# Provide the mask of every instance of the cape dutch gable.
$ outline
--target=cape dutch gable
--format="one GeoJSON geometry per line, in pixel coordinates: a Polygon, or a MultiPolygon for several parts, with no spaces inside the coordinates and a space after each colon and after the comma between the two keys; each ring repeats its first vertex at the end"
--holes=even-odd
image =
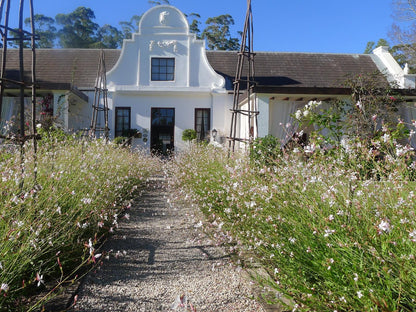
{"type": "MultiPolygon", "coordinates": [[[[181,137],[184,129],[196,129],[199,140],[209,140],[224,143],[230,129],[233,83],[237,62],[237,51],[205,51],[205,41],[199,40],[190,32],[186,16],[176,8],[166,5],[154,7],[144,14],[139,25],[139,32],[133,35],[131,40],[125,40],[121,50],[104,50],[107,74],[110,137],[124,136],[136,133],[132,144],[164,153],[170,150],[179,151],[187,146],[181,137]],[[214,139],[210,134],[214,128],[217,135],[214,139]]],[[[415,102],[415,76],[402,69],[384,47],[379,47],[371,54],[286,53],[276,52],[255,52],[255,79],[257,83],[254,89],[253,99],[257,102],[259,112],[257,137],[272,134],[278,137],[284,142],[290,138],[282,125],[290,123],[292,114],[311,100],[325,100],[331,98],[347,97],[350,91],[342,85],[347,76],[378,71],[386,75],[385,83],[395,84],[408,91],[406,105],[402,111],[403,118],[408,122],[416,119],[415,102]]],[[[101,50],[91,49],[37,49],[37,60],[38,96],[51,99],[50,109],[68,131],[78,131],[89,128],[98,66],[101,50]]],[[[6,97],[3,102],[2,117],[2,126],[17,113],[16,97],[19,92],[6,85],[6,97]]],[[[18,50],[8,50],[6,77],[13,79],[19,67],[18,50]]],[[[249,137],[245,122],[243,117],[239,122],[240,137],[249,137]]],[[[26,74],[30,78],[30,51],[25,51],[24,55],[26,74]]],[[[246,105],[246,100],[242,100],[241,106],[246,105]]]]}

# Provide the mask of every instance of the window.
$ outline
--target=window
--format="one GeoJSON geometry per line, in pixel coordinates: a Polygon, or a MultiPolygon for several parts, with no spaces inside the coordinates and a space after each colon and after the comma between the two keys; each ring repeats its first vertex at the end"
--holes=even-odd
{"type": "Polygon", "coordinates": [[[197,140],[200,141],[208,141],[209,139],[210,127],[210,109],[197,109],[199,108],[195,109],[195,130],[197,133],[197,140]]]}
{"type": "Polygon", "coordinates": [[[151,61],[151,80],[154,81],[173,81],[174,79],[175,65],[175,59],[173,58],[152,58],[151,61]]]}
{"type": "Polygon", "coordinates": [[[131,108],[129,107],[116,107],[115,112],[115,137],[124,136],[129,136],[129,131],[131,126],[130,122],[131,118],[131,108]]]}

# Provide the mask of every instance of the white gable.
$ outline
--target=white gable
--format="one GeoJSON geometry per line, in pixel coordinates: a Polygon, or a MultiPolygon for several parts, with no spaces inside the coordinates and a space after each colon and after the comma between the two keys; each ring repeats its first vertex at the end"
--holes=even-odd
{"type": "Polygon", "coordinates": [[[133,35],[133,39],[124,41],[120,57],[114,68],[107,73],[107,79],[109,91],[165,91],[225,92],[224,86],[225,82],[224,78],[216,73],[209,64],[205,52],[205,45],[204,41],[196,39],[195,35],[189,32],[189,25],[183,13],[171,6],[158,6],[151,9],[143,15],[139,27],[139,32],[133,35]],[[175,58],[175,70],[174,79],[170,81],[152,81],[151,76],[151,58],[175,58]]]}
{"type": "Polygon", "coordinates": [[[142,17],[139,26],[139,34],[143,35],[148,34],[152,35],[158,33],[166,33],[189,34],[189,25],[185,16],[179,10],[174,7],[170,6],[158,6],[146,12],[142,17]]]}

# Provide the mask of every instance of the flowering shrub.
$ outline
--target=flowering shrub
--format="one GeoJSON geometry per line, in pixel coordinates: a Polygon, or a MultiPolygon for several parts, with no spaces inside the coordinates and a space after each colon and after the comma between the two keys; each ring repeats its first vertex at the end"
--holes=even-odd
{"type": "Polygon", "coordinates": [[[0,310],[12,309],[25,304],[24,298],[41,289],[51,292],[39,302],[25,305],[25,311],[33,310],[57,292],[58,288],[76,278],[77,270],[80,266],[98,261],[101,255],[95,248],[101,237],[117,228],[119,219],[124,216],[123,209],[129,205],[128,201],[140,185],[160,166],[157,161],[139,152],[134,153],[99,140],[89,142],[76,140],[58,133],[58,136],[44,134],[44,138],[39,145],[37,175],[37,182],[33,181],[34,162],[30,147],[26,150],[23,174],[18,153],[2,151],[0,159],[0,283],[0,310]],[[19,188],[23,179],[24,190],[19,188]]]}
{"type": "Polygon", "coordinates": [[[389,152],[377,164],[373,175],[363,175],[360,160],[355,163],[351,160],[372,157],[375,151],[386,151],[383,146],[370,148],[357,139],[345,142],[345,148],[336,148],[331,155],[316,149],[308,158],[301,157],[300,151],[279,154],[269,166],[253,166],[246,155],[234,155],[229,160],[221,150],[212,151],[210,147],[195,147],[176,159],[173,168],[172,182],[181,189],[182,196],[196,202],[207,217],[206,225],[214,231],[214,237],[247,262],[250,257],[261,264],[269,274],[269,278],[259,277],[260,282],[293,299],[290,309],[310,311],[410,311],[416,310],[415,261],[416,252],[415,183],[407,171],[414,171],[416,165],[411,150],[402,151],[403,147],[388,141],[389,152]]]}

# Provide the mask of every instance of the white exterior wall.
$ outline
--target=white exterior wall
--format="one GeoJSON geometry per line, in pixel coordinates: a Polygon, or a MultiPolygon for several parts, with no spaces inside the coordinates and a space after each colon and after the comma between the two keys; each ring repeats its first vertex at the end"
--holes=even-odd
{"type": "Polygon", "coordinates": [[[134,144],[145,147],[150,147],[151,113],[151,108],[175,108],[175,118],[174,141],[176,151],[180,150],[186,146],[181,139],[183,129],[194,129],[195,121],[195,108],[211,108],[211,129],[216,129],[220,135],[228,133],[229,129],[230,109],[232,105],[232,97],[225,91],[225,81],[223,77],[215,72],[207,60],[205,52],[205,42],[201,40],[196,40],[195,35],[189,32],[189,27],[186,17],[177,9],[171,6],[156,6],[143,15],[139,27],[139,33],[133,35],[132,40],[125,40],[118,63],[107,73],[110,133],[114,137],[115,119],[114,112],[116,107],[131,107],[131,128],[148,133],[146,143],[143,138],[134,140],[134,144]],[[152,57],[175,58],[175,77],[173,81],[151,81],[151,61],[152,57]]]}

